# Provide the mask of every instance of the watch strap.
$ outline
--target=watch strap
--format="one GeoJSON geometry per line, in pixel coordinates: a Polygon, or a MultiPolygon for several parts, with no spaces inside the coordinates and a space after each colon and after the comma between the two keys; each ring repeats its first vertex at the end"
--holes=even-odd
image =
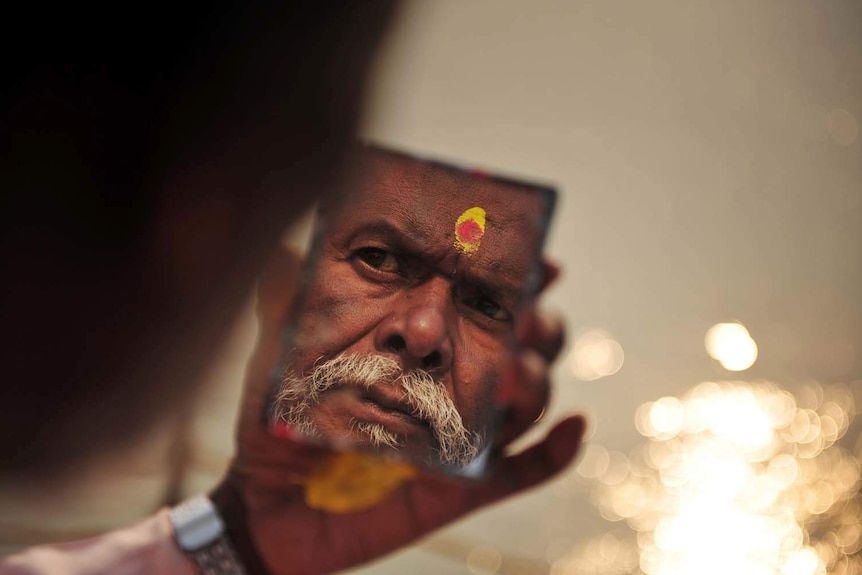
{"type": "Polygon", "coordinates": [[[250,534],[246,518],[246,506],[240,490],[230,476],[217,486],[210,496],[225,524],[225,530],[238,556],[249,575],[270,575],[270,571],[264,564],[250,534]]]}
{"type": "Polygon", "coordinates": [[[212,501],[202,495],[186,501],[171,510],[170,517],[176,541],[178,545],[196,566],[202,575],[248,575],[240,562],[226,532],[225,525],[212,501]]]}
{"type": "Polygon", "coordinates": [[[202,575],[247,575],[246,571],[240,563],[238,559],[226,537],[222,536],[213,543],[194,552],[185,551],[195,564],[202,575]]]}

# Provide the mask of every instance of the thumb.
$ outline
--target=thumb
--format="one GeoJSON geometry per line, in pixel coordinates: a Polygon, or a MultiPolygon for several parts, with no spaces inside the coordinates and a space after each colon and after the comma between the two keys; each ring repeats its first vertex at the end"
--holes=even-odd
{"type": "Polygon", "coordinates": [[[258,281],[257,301],[257,314],[262,329],[268,331],[279,331],[285,325],[297,294],[301,276],[302,258],[296,250],[290,247],[280,246],[273,254],[258,281]]]}
{"type": "Polygon", "coordinates": [[[270,375],[281,355],[282,345],[281,334],[289,319],[300,282],[302,263],[302,257],[292,248],[280,247],[273,255],[258,282],[257,299],[257,314],[259,325],[258,336],[255,349],[247,368],[242,406],[242,427],[246,425],[259,425],[271,387],[270,375]]]}
{"type": "Polygon", "coordinates": [[[382,505],[376,510],[388,519],[381,523],[380,533],[385,533],[391,542],[406,542],[457,519],[470,512],[526,490],[545,481],[568,466],[576,456],[581,445],[585,428],[585,422],[583,416],[573,416],[557,424],[544,440],[521,453],[494,461],[491,478],[477,482],[444,476],[429,471],[420,474],[417,480],[406,484],[401,494],[406,501],[405,508],[413,511],[402,522],[394,521],[391,512],[392,505],[382,505]]]}
{"type": "Polygon", "coordinates": [[[584,417],[579,415],[567,418],[556,425],[549,433],[544,440],[520,453],[505,458],[497,462],[490,479],[482,485],[481,494],[482,500],[481,505],[489,504],[542,483],[566,468],[575,458],[580,450],[586,426],[584,417]]]}

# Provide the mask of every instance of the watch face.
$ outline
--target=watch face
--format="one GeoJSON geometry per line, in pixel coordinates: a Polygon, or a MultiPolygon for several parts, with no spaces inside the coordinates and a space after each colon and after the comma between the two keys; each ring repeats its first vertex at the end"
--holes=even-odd
{"type": "Polygon", "coordinates": [[[181,548],[186,551],[194,551],[214,542],[224,533],[224,525],[212,501],[205,496],[202,495],[189,500],[174,508],[170,512],[171,521],[174,531],[175,538],[181,548]]]}
{"type": "Polygon", "coordinates": [[[267,415],[278,425],[289,427],[294,435],[352,450],[368,451],[453,474],[480,475],[494,440],[499,414],[494,389],[515,348],[515,327],[520,310],[534,301],[545,281],[542,248],[556,192],[550,187],[372,146],[360,146],[355,150],[341,190],[323,200],[316,215],[314,238],[304,277],[304,286],[286,333],[284,350],[267,415]]]}

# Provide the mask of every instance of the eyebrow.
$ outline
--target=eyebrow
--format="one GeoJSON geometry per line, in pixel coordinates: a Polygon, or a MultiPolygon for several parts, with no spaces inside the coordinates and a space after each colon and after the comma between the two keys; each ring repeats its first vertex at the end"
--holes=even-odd
{"type": "MultiPolygon", "coordinates": [[[[506,258],[488,262],[478,258],[469,262],[466,269],[457,271],[463,283],[477,287],[489,295],[511,298],[513,302],[522,300],[525,295],[528,284],[523,271],[515,267],[506,258]]],[[[386,219],[376,219],[359,225],[350,235],[348,241],[353,241],[357,238],[368,235],[375,235],[390,243],[396,248],[424,260],[434,260],[425,255],[429,253],[423,249],[431,243],[432,232],[427,222],[403,213],[403,219],[396,223],[386,219]]],[[[465,261],[464,256],[458,254],[457,259],[458,264],[465,261]]]]}
{"type": "Polygon", "coordinates": [[[417,251],[421,246],[430,244],[431,234],[427,226],[406,214],[406,226],[399,225],[385,219],[380,219],[358,225],[354,231],[349,235],[349,241],[364,235],[377,235],[403,248],[417,251]]]}
{"type": "Polygon", "coordinates": [[[510,268],[511,273],[501,272],[497,269],[491,269],[491,266],[485,267],[473,266],[461,274],[462,282],[467,285],[476,287],[489,296],[500,298],[510,299],[512,304],[520,302],[526,294],[526,282],[520,282],[515,279],[520,276],[510,268]],[[476,272],[481,269],[480,273],[476,272]]]}

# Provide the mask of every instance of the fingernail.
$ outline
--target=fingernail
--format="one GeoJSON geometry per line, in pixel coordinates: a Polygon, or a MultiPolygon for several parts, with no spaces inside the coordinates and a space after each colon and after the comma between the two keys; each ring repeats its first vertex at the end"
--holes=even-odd
{"type": "Polygon", "coordinates": [[[538,315],[538,320],[540,323],[543,334],[547,335],[557,333],[563,329],[563,322],[560,316],[555,313],[546,312],[538,315]]]}
{"type": "Polygon", "coordinates": [[[531,383],[544,381],[546,366],[544,359],[536,352],[532,350],[526,349],[521,354],[520,359],[524,376],[521,380],[531,383]]]}
{"type": "Polygon", "coordinates": [[[544,406],[539,414],[534,420],[533,422],[534,424],[539,422],[543,419],[546,414],[547,410],[547,406],[544,406]]]}

